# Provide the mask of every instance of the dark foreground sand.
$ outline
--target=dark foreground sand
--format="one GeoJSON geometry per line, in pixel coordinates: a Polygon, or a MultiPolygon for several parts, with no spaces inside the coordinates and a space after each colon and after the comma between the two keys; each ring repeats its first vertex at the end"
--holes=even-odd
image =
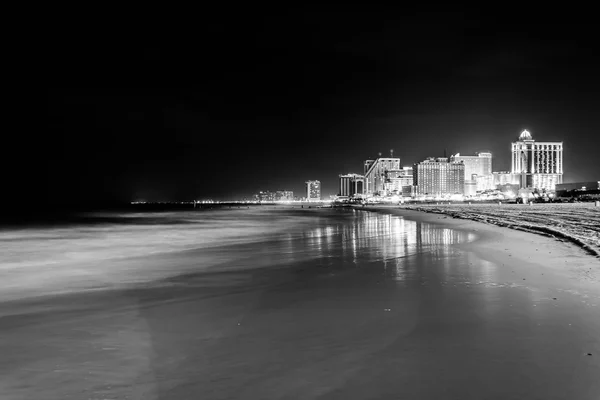
{"type": "Polygon", "coordinates": [[[218,273],[172,280],[163,285],[133,290],[91,293],[1,304],[0,316],[0,399],[418,399],[600,399],[600,262],[576,247],[541,236],[478,223],[407,211],[391,210],[408,218],[478,234],[476,242],[448,246],[396,260],[357,264],[351,269],[334,259],[327,264],[311,261],[286,270],[218,273]]]}

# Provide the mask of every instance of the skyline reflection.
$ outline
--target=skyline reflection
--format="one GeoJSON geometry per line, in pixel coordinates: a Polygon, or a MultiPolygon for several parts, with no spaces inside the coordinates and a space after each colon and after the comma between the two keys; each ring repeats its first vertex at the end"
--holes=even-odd
{"type": "Polygon", "coordinates": [[[349,259],[354,263],[361,261],[386,261],[401,258],[423,252],[430,252],[440,257],[448,256],[450,251],[450,246],[474,241],[477,236],[473,233],[450,229],[431,224],[404,219],[400,216],[353,210],[352,219],[343,221],[327,220],[329,223],[310,230],[304,234],[304,238],[308,243],[308,247],[316,252],[315,257],[329,258],[333,253],[340,249],[345,260],[349,259]]]}

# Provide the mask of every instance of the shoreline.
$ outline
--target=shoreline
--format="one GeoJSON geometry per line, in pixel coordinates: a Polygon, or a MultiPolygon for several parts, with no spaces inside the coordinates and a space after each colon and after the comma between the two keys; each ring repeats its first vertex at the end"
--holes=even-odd
{"type": "MultiPolygon", "coordinates": [[[[584,233],[575,234],[577,221],[567,221],[567,223],[544,224],[528,221],[517,221],[503,218],[499,210],[493,210],[494,205],[490,204],[466,205],[439,205],[417,206],[412,205],[395,207],[391,206],[372,206],[371,211],[384,209],[412,211],[427,214],[446,215],[459,220],[468,220],[535,234],[555,239],[560,242],[567,241],[579,247],[593,257],[600,259],[600,229],[587,229],[584,233]]],[[[518,210],[527,213],[532,209],[526,208],[518,210]]],[[[597,212],[597,219],[600,224],[600,212],[597,212]]],[[[588,208],[595,211],[591,204],[588,208]]],[[[361,207],[355,207],[359,209],[366,209],[361,207]]],[[[511,208],[516,206],[510,204],[511,208]]],[[[554,205],[560,208],[561,205],[554,205]]],[[[540,208],[539,204],[536,208],[540,208]]]]}
{"type": "MultiPolygon", "coordinates": [[[[534,253],[530,250],[523,249],[518,245],[523,242],[530,242],[534,244],[542,244],[541,240],[531,240],[531,235],[548,240],[543,246],[552,248],[552,243],[562,246],[572,260],[564,262],[572,268],[586,272],[586,280],[600,283],[600,258],[588,252],[576,243],[558,238],[550,234],[497,224],[492,224],[470,218],[458,218],[449,214],[384,205],[386,206],[372,206],[365,208],[358,206],[348,207],[360,211],[364,211],[402,216],[419,223],[427,223],[446,227],[471,233],[476,232],[479,238],[473,242],[455,246],[468,248],[472,251],[488,255],[493,254],[496,250],[493,245],[494,241],[501,240],[511,237],[510,233],[519,234],[513,244],[516,246],[515,255],[519,254],[521,260],[528,260],[540,255],[538,252],[534,253]],[[589,270],[588,265],[596,264],[596,268],[589,270]],[[487,249],[483,252],[479,251],[479,247],[487,249]]],[[[181,281],[186,277],[197,278],[204,277],[210,280],[215,276],[232,276],[253,274],[259,271],[238,269],[219,271],[212,268],[204,271],[183,270],[174,274],[139,282],[133,282],[115,286],[87,287],[72,291],[40,294],[21,298],[10,299],[0,302],[0,318],[5,305],[33,305],[42,303],[48,300],[59,300],[65,298],[81,296],[94,298],[104,296],[104,293],[125,293],[152,290],[156,288],[169,288],[173,282],[181,281]]],[[[170,253],[158,254],[158,259],[171,257],[170,253]]],[[[558,263],[549,259],[546,265],[553,265],[558,263]]],[[[260,274],[265,273],[265,269],[260,267],[260,274]]],[[[292,265],[288,273],[294,270],[296,266],[292,265]]],[[[277,274],[286,274],[286,272],[279,270],[277,274]]],[[[141,259],[140,255],[136,256],[134,260],[141,259]]]]}
{"type": "Polygon", "coordinates": [[[580,286],[580,289],[595,293],[600,293],[600,259],[590,254],[584,249],[569,241],[524,230],[512,229],[502,226],[464,218],[453,218],[444,214],[432,213],[396,207],[376,207],[365,211],[395,215],[401,216],[468,232],[475,232],[479,237],[476,241],[456,246],[475,253],[480,257],[486,259],[498,265],[508,264],[508,256],[511,262],[517,261],[522,265],[535,269],[539,275],[544,274],[544,267],[580,286]]]}
{"type": "MultiPolygon", "coordinates": [[[[600,389],[597,379],[600,368],[600,296],[598,276],[588,274],[588,269],[600,270],[596,260],[569,243],[555,241],[547,237],[467,220],[391,207],[361,210],[399,216],[412,220],[415,238],[442,237],[454,230],[476,234],[474,242],[428,242],[420,252],[393,259],[381,258],[381,246],[402,246],[404,241],[394,241],[385,229],[368,232],[374,241],[358,250],[360,258],[354,265],[352,253],[335,246],[319,260],[306,260],[274,270],[223,272],[212,280],[204,275],[174,276],[174,285],[61,296],[22,306],[33,312],[0,319],[3,336],[0,394],[7,398],[55,399],[71,397],[100,398],[255,398],[352,399],[400,397],[430,399],[499,397],[596,399],[600,389]]],[[[372,217],[373,226],[388,219],[372,217]]]]}

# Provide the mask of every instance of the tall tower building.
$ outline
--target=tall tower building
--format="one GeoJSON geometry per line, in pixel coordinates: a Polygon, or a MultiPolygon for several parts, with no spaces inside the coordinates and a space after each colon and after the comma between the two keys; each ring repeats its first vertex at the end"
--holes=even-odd
{"type": "Polygon", "coordinates": [[[350,173],[345,175],[339,175],[340,181],[340,185],[339,196],[350,197],[358,195],[362,195],[364,192],[364,176],[350,173]]]}
{"type": "Polygon", "coordinates": [[[386,188],[386,183],[389,183],[392,173],[401,171],[400,166],[400,158],[378,158],[375,160],[366,160],[365,163],[365,189],[364,187],[365,194],[371,195],[378,194],[385,194],[386,188]]]}
{"type": "Polygon", "coordinates": [[[307,200],[310,201],[317,201],[321,200],[321,185],[320,181],[316,180],[311,180],[306,182],[305,181],[307,193],[307,200]]]}
{"type": "Polygon", "coordinates": [[[520,175],[520,184],[521,188],[555,190],[556,185],[562,183],[563,175],[563,142],[535,142],[528,131],[524,130],[520,135],[518,141],[512,143],[512,173],[520,175]]]}
{"type": "Polygon", "coordinates": [[[449,161],[448,158],[429,158],[421,162],[413,165],[413,176],[414,184],[417,188],[417,195],[424,196],[443,196],[459,194],[464,194],[465,170],[465,166],[462,161],[449,161]]]}
{"type": "Polygon", "coordinates": [[[456,155],[451,156],[451,161],[462,161],[465,166],[465,186],[464,195],[475,195],[477,190],[488,189],[492,189],[491,185],[492,179],[492,154],[488,152],[479,152],[471,156],[460,155],[458,152],[456,155]],[[481,182],[483,177],[487,177],[487,179],[490,183],[490,187],[478,188],[478,180],[481,182]]]}
{"type": "Polygon", "coordinates": [[[471,175],[476,175],[480,176],[492,174],[492,154],[488,152],[479,152],[471,156],[467,156],[458,154],[451,156],[451,161],[462,161],[465,166],[465,179],[473,179],[471,175]]]}
{"type": "Polygon", "coordinates": [[[373,164],[374,164],[376,160],[367,160],[364,162],[364,166],[363,175],[366,175],[369,170],[373,164]]]}

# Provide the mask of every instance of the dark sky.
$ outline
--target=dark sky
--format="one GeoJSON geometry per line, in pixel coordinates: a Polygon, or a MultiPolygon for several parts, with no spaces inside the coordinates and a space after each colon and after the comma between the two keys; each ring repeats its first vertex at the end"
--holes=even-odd
{"type": "Polygon", "coordinates": [[[178,11],[174,14],[117,18],[95,16],[92,9],[76,21],[60,18],[42,39],[45,48],[37,60],[47,72],[43,110],[39,115],[47,127],[39,136],[20,138],[29,167],[8,181],[17,197],[36,197],[52,204],[86,201],[109,202],[140,200],[232,199],[269,189],[302,191],[306,179],[321,179],[325,196],[337,192],[337,174],[361,171],[363,161],[393,148],[405,166],[429,156],[490,150],[494,155],[494,170],[509,170],[510,143],[526,127],[537,141],[565,141],[565,181],[600,179],[598,153],[600,122],[600,62],[591,13],[569,14],[559,11],[546,15],[516,10],[502,12],[389,9],[338,7],[271,9],[229,7],[178,11]]]}

